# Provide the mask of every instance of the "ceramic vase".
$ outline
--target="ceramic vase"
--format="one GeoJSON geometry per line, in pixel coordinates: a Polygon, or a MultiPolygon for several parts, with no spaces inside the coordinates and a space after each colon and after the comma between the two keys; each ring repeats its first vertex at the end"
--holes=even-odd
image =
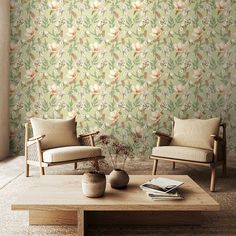
{"type": "Polygon", "coordinates": [[[127,187],[127,185],[129,181],[129,176],[126,171],[125,171],[121,169],[115,169],[110,173],[109,177],[109,181],[111,185],[111,187],[117,189],[121,189],[127,187]]]}
{"type": "Polygon", "coordinates": [[[84,195],[91,198],[95,198],[103,196],[105,191],[106,185],[106,178],[105,174],[97,172],[86,172],[82,177],[82,190],[84,195]]]}

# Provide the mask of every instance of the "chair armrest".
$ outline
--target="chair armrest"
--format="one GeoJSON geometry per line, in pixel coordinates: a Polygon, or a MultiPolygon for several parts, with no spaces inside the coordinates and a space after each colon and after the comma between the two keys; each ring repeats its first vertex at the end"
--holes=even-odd
{"type": "Polygon", "coordinates": [[[38,141],[43,139],[46,135],[39,135],[41,136],[37,136],[30,138],[29,137],[29,141],[34,141],[38,140],[38,141]]]}
{"type": "Polygon", "coordinates": [[[214,142],[214,146],[213,150],[214,154],[214,162],[221,161],[226,159],[226,143],[224,139],[216,135],[211,135],[212,138],[213,136],[214,142]]]}
{"type": "Polygon", "coordinates": [[[214,137],[212,138],[216,141],[225,142],[223,138],[219,136],[212,134],[211,137],[214,137]]]}
{"type": "Polygon", "coordinates": [[[79,137],[78,138],[81,144],[81,145],[88,146],[95,146],[94,136],[98,134],[100,132],[98,131],[94,132],[88,133],[87,134],[83,134],[79,135],[79,137]]]}
{"type": "Polygon", "coordinates": [[[153,131],[153,135],[154,133],[155,135],[164,137],[172,139],[172,137],[164,133],[157,131],[153,131]]]}
{"type": "Polygon", "coordinates": [[[81,134],[79,135],[80,137],[93,136],[98,134],[100,132],[98,131],[94,132],[93,132],[85,134],[81,134]]]}
{"type": "Polygon", "coordinates": [[[158,139],[157,140],[157,146],[168,146],[170,143],[172,139],[172,137],[168,135],[157,131],[153,131],[153,134],[157,135],[158,139]]]}

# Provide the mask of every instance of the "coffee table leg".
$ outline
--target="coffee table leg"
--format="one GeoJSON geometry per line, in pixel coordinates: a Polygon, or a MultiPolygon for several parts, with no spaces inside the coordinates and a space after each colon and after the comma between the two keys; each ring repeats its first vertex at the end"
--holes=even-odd
{"type": "Polygon", "coordinates": [[[78,236],[85,236],[85,233],[84,222],[85,224],[84,219],[84,211],[85,210],[81,209],[77,211],[78,222],[77,223],[78,236]]]}

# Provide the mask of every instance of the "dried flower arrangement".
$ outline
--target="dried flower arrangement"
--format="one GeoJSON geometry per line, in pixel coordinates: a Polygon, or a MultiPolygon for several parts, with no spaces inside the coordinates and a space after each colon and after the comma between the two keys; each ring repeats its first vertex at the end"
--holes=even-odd
{"type": "Polygon", "coordinates": [[[107,154],[109,155],[113,169],[118,169],[119,167],[120,164],[122,168],[119,168],[124,170],[125,164],[128,157],[133,157],[133,151],[132,147],[126,144],[122,143],[116,138],[112,135],[107,135],[103,134],[105,135],[100,135],[98,139],[98,143],[99,143],[106,148],[107,154]]]}

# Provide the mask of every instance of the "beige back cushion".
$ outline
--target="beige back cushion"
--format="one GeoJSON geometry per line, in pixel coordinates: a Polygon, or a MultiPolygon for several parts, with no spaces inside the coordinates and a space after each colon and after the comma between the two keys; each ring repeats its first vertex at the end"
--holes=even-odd
{"type": "Polygon", "coordinates": [[[205,120],[199,119],[184,119],[186,120],[179,119],[175,117],[174,120],[173,138],[171,144],[169,145],[176,146],[182,146],[200,148],[213,150],[213,145],[214,139],[210,136],[213,134],[217,135],[219,130],[220,120],[220,118],[214,118],[205,120]]]}
{"type": "Polygon", "coordinates": [[[69,119],[47,119],[47,120],[39,118],[32,118],[30,119],[32,126],[33,132],[33,136],[43,135],[47,135],[42,139],[41,144],[42,149],[56,148],[57,147],[70,146],[79,145],[78,138],[77,140],[76,133],[76,127],[75,118],[69,119]]]}

